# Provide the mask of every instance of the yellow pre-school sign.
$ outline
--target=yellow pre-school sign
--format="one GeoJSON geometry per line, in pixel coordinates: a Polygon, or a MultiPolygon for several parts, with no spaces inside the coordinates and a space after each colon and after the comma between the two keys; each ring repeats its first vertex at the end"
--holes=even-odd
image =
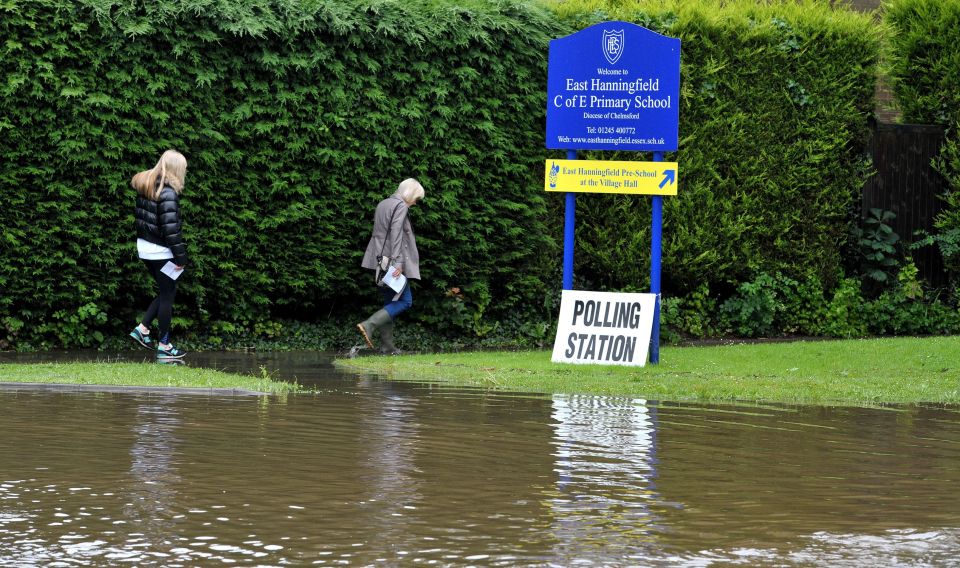
{"type": "Polygon", "coordinates": [[[678,162],[650,162],[548,159],[545,163],[545,191],[635,194],[654,195],[677,195],[678,169],[678,162]]]}

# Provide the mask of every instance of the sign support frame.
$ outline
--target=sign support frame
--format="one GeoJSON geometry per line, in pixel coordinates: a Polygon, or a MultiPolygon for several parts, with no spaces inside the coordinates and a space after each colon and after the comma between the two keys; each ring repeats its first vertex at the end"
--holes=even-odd
{"type": "MultiPolygon", "coordinates": [[[[668,37],[631,22],[609,21],[592,25],[565,37],[551,40],[548,61],[546,148],[566,151],[568,160],[577,160],[577,150],[651,151],[655,162],[663,162],[665,152],[679,150],[678,132],[680,95],[680,39],[668,37]],[[625,53],[624,45],[637,45],[646,56],[643,60],[617,64],[625,53]]],[[[650,364],[659,364],[663,203],[663,196],[653,193],[652,197],[650,291],[654,298],[653,315],[648,355],[650,364]]],[[[575,235],[575,191],[566,191],[564,221],[563,290],[573,290],[575,235]]],[[[638,187],[633,181],[581,179],[580,186],[609,188],[638,187]]],[[[572,189],[570,185],[554,187],[556,192],[572,189]]],[[[645,188],[634,193],[649,193],[651,188],[645,188]]],[[[557,173],[550,169],[547,182],[557,173]]]]}
{"type": "MultiPolygon", "coordinates": [[[[563,258],[563,290],[573,290],[574,253],[575,233],[575,222],[576,194],[568,191],[565,195],[564,247],[563,258]]],[[[567,150],[567,160],[577,160],[577,155],[576,150],[567,150]]]]}
{"type": "MultiPolygon", "coordinates": [[[[652,330],[650,342],[649,360],[651,364],[659,364],[660,308],[661,286],[662,225],[663,213],[663,196],[654,195],[652,201],[651,261],[650,274],[650,292],[656,295],[652,330]]],[[[663,161],[663,152],[653,152],[653,162],[663,161]]]]}

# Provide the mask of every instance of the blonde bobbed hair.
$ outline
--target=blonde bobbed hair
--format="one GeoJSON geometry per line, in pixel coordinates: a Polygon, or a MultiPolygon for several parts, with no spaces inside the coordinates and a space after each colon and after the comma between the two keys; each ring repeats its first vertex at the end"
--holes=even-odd
{"type": "Polygon", "coordinates": [[[140,172],[132,177],[131,186],[142,196],[148,199],[156,201],[161,190],[166,186],[170,186],[179,194],[183,189],[187,166],[187,161],[182,154],[174,150],[168,150],[163,153],[158,162],[152,169],[140,172]]]}
{"type": "Polygon", "coordinates": [[[415,178],[408,178],[401,182],[399,185],[396,193],[402,200],[409,204],[417,202],[424,198],[425,192],[421,184],[415,178]]]}

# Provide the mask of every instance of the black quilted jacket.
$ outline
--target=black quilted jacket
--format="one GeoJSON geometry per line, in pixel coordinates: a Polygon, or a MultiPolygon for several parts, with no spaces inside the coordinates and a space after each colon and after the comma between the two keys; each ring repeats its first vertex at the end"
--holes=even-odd
{"type": "Polygon", "coordinates": [[[179,207],[179,196],[170,186],[165,186],[159,194],[157,201],[149,200],[138,194],[136,199],[135,224],[137,237],[158,245],[169,248],[174,256],[174,263],[181,266],[186,265],[188,261],[185,244],[182,234],[182,223],[179,207]]]}

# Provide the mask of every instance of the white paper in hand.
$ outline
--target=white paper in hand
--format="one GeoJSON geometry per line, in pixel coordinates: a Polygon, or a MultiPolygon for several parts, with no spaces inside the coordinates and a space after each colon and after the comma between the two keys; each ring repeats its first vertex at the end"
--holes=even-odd
{"type": "Polygon", "coordinates": [[[406,284],[407,278],[402,273],[398,276],[394,278],[393,274],[396,270],[396,266],[390,265],[387,270],[383,278],[383,283],[385,284],[398,293],[402,291],[406,284]]]}
{"type": "Polygon", "coordinates": [[[169,261],[161,268],[161,272],[165,274],[174,281],[183,273],[183,270],[177,270],[177,265],[169,261]]]}

